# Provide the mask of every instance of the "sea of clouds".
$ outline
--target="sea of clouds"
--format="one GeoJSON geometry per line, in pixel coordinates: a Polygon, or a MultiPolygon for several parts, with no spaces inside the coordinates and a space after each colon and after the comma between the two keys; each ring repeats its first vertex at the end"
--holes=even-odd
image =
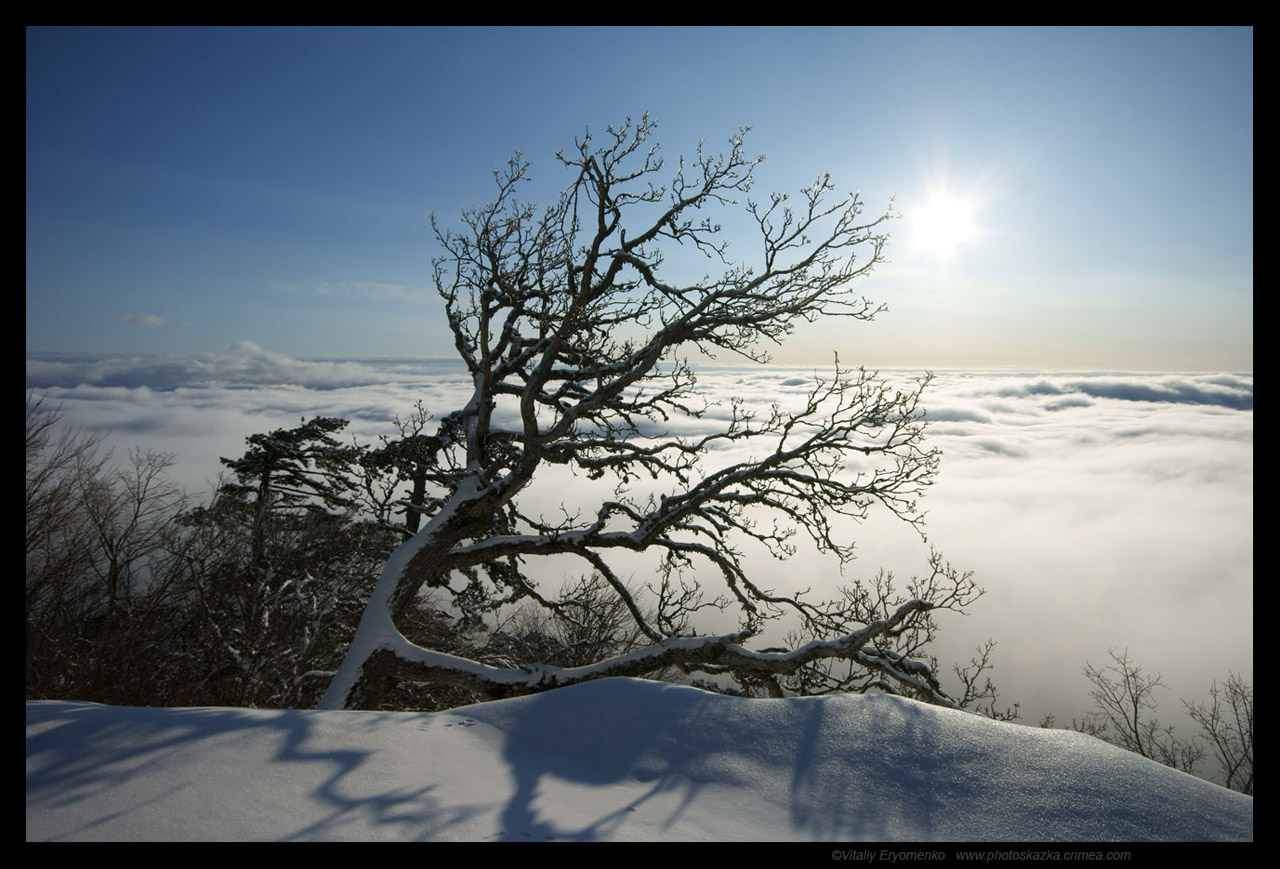
{"type": "MultiPolygon", "coordinates": [[[[858,545],[859,558],[842,572],[834,560],[805,548],[784,563],[761,551],[753,564],[764,587],[822,590],[874,575],[881,566],[905,577],[925,569],[930,545],[975,577],[988,593],[968,615],[945,618],[938,654],[943,661],[966,660],[987,637],[997,640],[995,680],[1007,702],[1021,702],[1027,724],[1053,710],[1062,724],[1088,708],[1084,662],[1105,663],[1108,648],[1128,648],[1136,661],[1164,675],[1161,716],[1185,729],[1177,698],[1198,698],[1231,670],[1253,678],[1253,374],[1010,372],[937,372],[922,402],[931,423],[928,443],[943,450],[942,474],[920,506],[927,511],[928,544],[903,523],[883,514],[843,529],[858,545]]],[[[410,416],[418,400],[438,418],[462,405],[472,384],[457,361],[444,359],[294,358],[243,341],[217,354],[142,357],[35,354],[27,358],[27,387],[46,394],[70,425],[101,432],[120,458],[132,447],[175,453],[174,477],[194,494],[206,493],[220,469],[219,458],[241,456],[247,435],[297,425],[303,417],[336,416],[351,420],[349,432],[364,443],[394,433],[393,418],[410,416]]],[[[797,406],[827,369],[709,364],[696,366],[701,390],[714,405],[702,420],[672,420],[670,433],[696,436],[724,423],[730,398],[743,398],[760,408],[797,406]]],[[[544,509],[586,507],[596,494],[579,481],[552,475],[544,509]]],[[[885,371],[884,378],[909,387],[919,372],[885,371]]],[[[639,562],[617,568],[644,571],[639,562]]]]}

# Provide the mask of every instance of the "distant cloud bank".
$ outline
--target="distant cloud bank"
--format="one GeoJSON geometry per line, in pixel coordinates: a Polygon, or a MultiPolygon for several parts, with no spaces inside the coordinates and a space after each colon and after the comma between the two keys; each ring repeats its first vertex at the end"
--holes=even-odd
{"type": "Polygon", "coordinates": [[[244,386],[284,385],[323,390],[380,384],[429,375],[434,363],[427,360],[402,361],[382,359],[301,359],[265,350],[253,342],[240,341],[217,353],[188,355],[122,356],[95,356],[68,354],[38,354],[27,358],[27,388],[39,388],[90,386],[138,388],[166,391],[181,387],[244,386]]]}
{"type": "Polygon", "coordinates": [[[1105,398],[1139,402],[1160,402],[1217,405],[1239,410],[1253,410],[1253,390],[1252,377],[1228,374],[1210,375],[1122,376],[1106,375],[1077,379],[1041,379],[1009,388],[1004,394],[1066,396],[1078,394],[1095,398],[1105,398]]]}
{"type": "MultiPolygon", "coordinates": [[[[86,386],[137,388],[166,391],[181,387],[286,386],[323,390],[412,382],[464,373],[457,359],[358,358],[300,358],[269,351],[250,341],[239,341],[216,353],[185,355],[96,356],[72,354],[32,354],[26,360],[27,388],[41,389],[86,386]]],[[[1239,410],[1253,409],[1253,378],[1251,374],[1127,374],[1071,375],[1046,373],[1014,374],[980,372],[972,374],[941,374],[929,392],[967,400],[1041,398],[1038,407],[1050,410],[1089,406],[1096,400],[1108,399],[1127,402],[1209,405],[1239,410]]],[[[723,380],[778,390],[804,390],[813,380],[812,369],[781,366],[766,367],[711,364],[697,367],[704,388],[713,389],[723,380]]],[[[973,418],[990,422],[988,412],[975,407],[963,408],[949,404],[947,410],[930,410],[933,419],[973,418]]],[[[163,325],[165,320],[151,315],[121,318],[147,326],[163,325]]],[[[886,377],[893,380],[899,373],[885,372],[886,377]]]]}
{"type": "MultiPolygon", "coordinates": [[[[1193,697],[1231,670],[1251,674],[1253,607],[1253,375],[1244,373],[941,372],[922,397],[930,425],[926,443],[943,451],[941,475],[920,506],[928,511],[929,541],[962,568],[974,570],[988,593],[969,619],[951,621],[940,639],[939,657],[966,662],[976,644],[989,636],[1001,642],[995,677],[1003,696],[1022,703],[1026,719],[1054,710],[1062,721],[1083,713],[1088,689],[1079,672],[1086,660],[1100,661],[1109,647],[1130,647],[1135,659],[1164,674],[1171,690],[1161,701],[1175,715],[1178,696],[1193,697]],[[1212,644],[1185,642],[1188,635],[1216,638],[1212,644]]],[[[438,419],[465,403],[472,383],[459,361],[450,359],[296,358],[244,341],[211,354],[122,357],[35,353],[27,358],[27,387],[46,392],[72,425],[102,431],[118,457],[134,446],[176,453],[175,478],[191,492],[207,491],[222,458],[242,455],[246,437],[321,415],[350,419],[349,433],[367,444],[393,432],[392,419],[409,416],[418,400],[438,419]]],[[[901,523],[875,514],[866,524],[841,529],[858,543],[859,558],[843,578],[837,564],[805,549],[785,563],[765,556],[755,564],[761,586],[785,589],[865,578],[881,565],[909,576],[929,549],[901,523]]],[[[699,387],[711,405],[702,418],[671,418],[662,434],[697,437],[725,426],[732,398],[747,397],[761,409],[798,407],[823,369],[695,363],[699,387]]],[[[563,502],[594,497],[585,481],[564,471],[529,490],[538,508],[554,513],[563,502]]],[[[884,371],[894,386],[908,387],[918,372],[884,371]]],[[[728,452],[707,457],[708,470],[737,458],[728,452]]]]}

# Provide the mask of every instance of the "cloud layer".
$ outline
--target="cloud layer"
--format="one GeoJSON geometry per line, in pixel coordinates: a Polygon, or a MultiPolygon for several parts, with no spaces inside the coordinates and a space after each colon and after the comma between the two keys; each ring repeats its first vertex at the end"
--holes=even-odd
{"type": "MultiPolygon", "coordinates": [[[[968,618],[945,622],[939,657],[966,660],[975,645],[990,636],[1000,642],[995,679],[1009,700],[1022,702],[1028,720],[1052,710],[1067,721],[1088,705],[1082,664],[1104,660],[1108,647],[1130,647],[1135,660],[1163,673],[1171,689],[1162,706],[1174,721],[1178,696],[1193,697],[1232,670],[1252,676],[1253,376],[1248,374],[947,373],[939,374],[925,394],[930,443],[944,452],[940,479],[920,505],[928,510],[928,538],[960,568],[973,570],[988,593],[968,618]]],[[[458,364],[448,360],[291,358],[243,341],[216,355],[94,358],[62,355],[27,358],[27,387],[46,391],[72,424],[104,431],[120,456],[132,445],[177,453],[176,477],[193,492],[219,473],[219,456],[239,456],[246,436],[323,414],[352,420],[350,431],[366,443],[392,431],[391,419],[409,415],[418,399],[438,418],[464,403],[471,382],[458,364]]],[[[842,578],[835,563],[805,550],[786,563],[760,556],[757,579],[764,587],[820,589],[873,575],[881,565],[905,576],[923,569],[929,548],[896,519],[874,515],[864,526],[846,528],[861,556],[842,578]]],[[[746,397],[758,408],[798,406],[816,375],[812,369],[710,365],[698,368],[700,387],[713,405],[703,419],[671,420],[669,433],[694,436],[723,425],[733,397],[746,397]]],[[[567,474],[549,474],[543,489],[548,514],[563,500],[585,506],[596,494],[567,474]]],[[[905,387],[915,374],[886,371],[885,377],[905,387]]],[[[721,464],[733,457],[725,452],[707,460],[721,464]]]]}

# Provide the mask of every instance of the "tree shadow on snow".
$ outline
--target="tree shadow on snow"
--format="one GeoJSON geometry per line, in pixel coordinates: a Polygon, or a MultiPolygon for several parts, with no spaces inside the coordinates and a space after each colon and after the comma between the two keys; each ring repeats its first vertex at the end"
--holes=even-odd
{"type": "Polygon", "coordinates": [[[226,708],[146,709],[79,703],[27,703],[27,802],[28,838],[41,838],[41,815],[64,815],[54,838],[121,838],[119,831],[147,830],[146,839],[167,840],[341,838],[343,827],[358,824],[363,832],[386,825],[385,838],[429,838],[481,810],[452,806],[443,810],[431,794],[437,785],[369,791],[369,776],[356,776],[376,752],[346,747],[322,747],[315,731],[314,711],[226,708]],[[212,801],[238,808],[242,822],[227,821],[228,812],[220,808],[206,814],[218,824],[202,829],[177,828],[178,820],[202,815],[199,811],[155,810],[167,803],[198,801],[207,806],[212,801]],[[260,775],[243,776],[243,754],[269,757],[260,775]],[[296,829],[280,834],[281,805],[297,806],[296,829]],[[326,768],[319,783],[312,764],[326,768]],[[264,738],[269,740],[266,750],[256,747],[264,738]],[[216,763],[223,751],[229,763],[216,763]],[[73,817],[77,826],[66,828],[73,817]]]}
{"type": "MultiPolygon", "coordinates": [[[[511,720],[502,754],[515,785],[502,813],[501,839],[508,841],[557,840],[585,841],[635,837],[636,810],[653,802],[647,823],[664,829],[676,822],[706,781],[694,762],[701,751],[711,750],[696,738],[698,715],[717,696],[664,683],[643,683],[638,692],[635,679],[607,679],[523,698],[519,717],[511,720]],[[668,794],[678,795],[674,807],[669,799],[657,799],[668,794]]],[[[490,719],[484,706],[469,709],[481,720],[490,719]]],[[[501,729],[505,722],[492,720],[501,729]]]]}
{"type": "MultiPolygon", "coordinates": [[[[662,838],[697,806],[697,825],[677,831],[686,839],[691,829],[716,838],[715,816],[748,799],[776,809],[777,827],[752,829],[753,839],[857,839],[882,841],[907,832],[914,839],[923,831],[946,829],[946,811],[933,792],[935,733],[916,706],[889,698],[810,698],[783,700],[752,700],[712,694],[690,688],[628,680],[604,680],[525,698],[520,715],[505,721],[480,706],[467,711],[509,732],[502,753],[515,784],[502,814],[502,838],[509,841],[662,838]],[[870,715],[864,704],[880,699],[894,705],[870,715]],[[881,731],[886,722],[892,725],[893,739],[881,731]],[[864,723],[876,730],[859,732],[856,725],[864,723]]],[[[741,836],[742,820],[726,817],[725,835],[741,836]]],[[[951,782],[952,797],[980,798],[976,781],[973,790],[957,795],[951,782]]]]}

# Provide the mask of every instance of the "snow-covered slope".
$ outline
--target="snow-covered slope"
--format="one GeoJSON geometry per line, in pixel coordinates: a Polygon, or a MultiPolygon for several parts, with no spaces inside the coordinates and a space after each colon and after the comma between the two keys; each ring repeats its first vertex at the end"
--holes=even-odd
{"type": "Polygon", "coordinates": [[[1013,841],[1247,840],[1253,837],[1253,800],[1080,734],[1011,725],[887,696],[745,700],[662,683],[613,678],[538,695],[433,714],[239,709],[139,709],[61,702],[27,703],[27,839],[32,840],[742,840],[1013,841]]]}

